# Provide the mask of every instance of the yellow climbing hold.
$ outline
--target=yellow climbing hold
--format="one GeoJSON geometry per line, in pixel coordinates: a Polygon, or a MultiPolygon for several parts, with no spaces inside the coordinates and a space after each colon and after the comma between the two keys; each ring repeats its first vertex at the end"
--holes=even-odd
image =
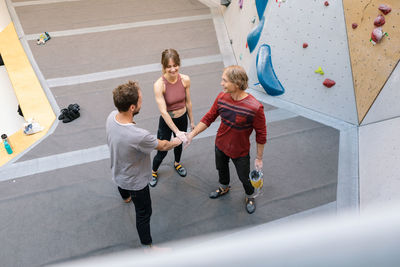
{"type": "Polygon", "coordinates": [[[324,75],[324,73],[321,67],[317,67],[319,68],[316,70],[315,69],[315,73],[320,73],[318,74],[324,75]]]}

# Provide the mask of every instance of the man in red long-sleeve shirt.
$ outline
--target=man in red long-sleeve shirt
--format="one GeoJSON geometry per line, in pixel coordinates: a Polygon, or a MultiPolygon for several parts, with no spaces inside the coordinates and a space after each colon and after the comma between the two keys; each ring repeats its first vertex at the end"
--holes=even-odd
{"type": "Polygon", "coordinates": [[[230,180],[229,169],[229,158],[233,161],[239,178],[243,185],[246,196],[246,211],[251,214],[255,211],[254,189],[250,182],[249,176],[250,168],[250,143],[249,138],[254,128],[256,133],[257,153],[255,161],[255,168],[261,171],[263,164],[262,160],[264,147],[266,140],[266,124],[263,105],[256,100],[253,96],[245,92],[248,86],[248,78],[244,69],[236,65],[226,67],[223,73],[221,84],[224,90],[217,97],[213,105],[206,115],[202,118],[199,124],[188,135],[188,143],[190,143],[193,137],[205,130],[219,116],[221,116],[221,123],[215,141],[215,153],[216,167],[218,171],[220,185],[218,189],[210,194],[210,198],[217,198],[229,192],[229,184],[230,180]]]}

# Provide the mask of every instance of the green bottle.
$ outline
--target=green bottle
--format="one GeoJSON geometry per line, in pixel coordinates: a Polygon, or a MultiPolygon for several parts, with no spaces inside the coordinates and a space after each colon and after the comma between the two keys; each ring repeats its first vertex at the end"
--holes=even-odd
{"type": "Polygon", "coordinates": [[[9,143],[8,138],[6,134],[2,134],[4,135],[1,135],[1,137],[3,141],[4,146],[8,154],[12,154],[13,152],[11,145],[9,143]]]}

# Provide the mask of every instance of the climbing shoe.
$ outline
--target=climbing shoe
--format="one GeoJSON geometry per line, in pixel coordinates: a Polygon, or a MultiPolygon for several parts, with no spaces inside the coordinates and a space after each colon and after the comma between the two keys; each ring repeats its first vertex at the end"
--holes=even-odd
{"type": "Polygon", "coordinates": [[[152,176],[150,181],[149,184],[151,187],[155,187],[158,181],[158,174],[157,172],[153,172],[152,170],[152,176]]]}
{"type": "Polygon", "coordinates": [[[176,164],[178,165],[174,165],[175,169],[177,172],[181,177],[185,177],[187,175],[187,171],[186,170],[181,164],[176,164]]]}
{"type": "Polygon", "coordinates": [[[246,211],[250,214],[254,213],[256,209],[255,203],[255,199],[254,198],[250,198],[246,197],[246,211]]]}
{"type": "Polygon", "coordinates": [[[215,191],[211,192],[209,196],[211,199],[215,199],[228,193],[230,189],[230,186],[225,189],[224,189],[220,187],[215,191]]]}
{"type": "Polygon", "coordinates": [[[124,199],[123,199],[125,203],[130,203],[132,199],[130,195],[128,198],[124,199]]]}

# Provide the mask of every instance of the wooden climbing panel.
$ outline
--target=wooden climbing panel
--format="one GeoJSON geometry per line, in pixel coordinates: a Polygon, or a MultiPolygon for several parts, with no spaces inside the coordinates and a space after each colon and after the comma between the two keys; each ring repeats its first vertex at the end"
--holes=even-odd
{"type": "Polygon", "coordinates": [[[16,33],[13,23],[10,23],[0,34],[0,51],[9,77],[17,98],[26,120],[32,118],[39,123],[45,129],[40,132],[30,135],[23,134],[23,124],[20,130],[8,138],[12,144],[14,153],[10,155],[7,154],[2,144],[0,147],[0,166],[1,166],[25,150],[43,137],[47,132],[55,120],[55,115],[44,91],[28,59],[16,33]]]}
{"type": "Polygon", "coordinates": [[[359,123],[361,122],[384,86],[387,80],[398,63],[400,58],[400,0],[360,0],[356,1],[352,0],[343,0],[343,1],[351,62],[359,123]],[[386,23],[382,27],[383,31],[388,33],[388,36],[384,36],[381,42],[375,45],[370,42],[371,34],[374,29],[374,20],[378,15],[383,14],[378,8],[382,3],[390,6],[392,10],[389,14],[384,15],[386,23]],[[353,30],[352,23],[357,23],[358,27],[353,30]]]}

